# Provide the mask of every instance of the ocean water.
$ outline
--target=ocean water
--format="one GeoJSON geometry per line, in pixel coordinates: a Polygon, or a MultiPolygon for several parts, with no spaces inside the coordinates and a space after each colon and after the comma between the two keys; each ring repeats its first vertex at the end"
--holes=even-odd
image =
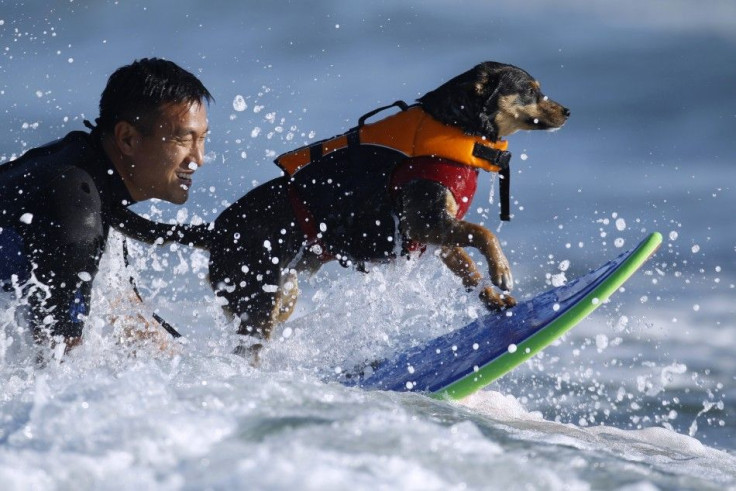
{"type": "Polygon", "coordinates": [[[207,163],[196,175],[191,199],[182,209],[160,202],[138,204],[135,209],[163,221],[209,220],[258,183],[279,175],[271,160],[283,151],[345,131],[365,112],[398,99],[410,101],[482,60],[495,60],[520,65],[540,80],[547,95],[571,108],[572,117],[562,130],[511,135],[514,220],[499,226],[493,177],[483,179],[469,217],[497,232],[513,265],[517,296],[524,298],[583,273],[634,245],[647,233],[660,230],[666,238],[658,253],[612,299],[553,346],[477,394],[461,402],[436,401],[422,395],[363,391],[322,382],[324,374],[415,344],[471,321],[483,308],[430,253],[415,260],[373,267],[367,276],[331,265],[300,284],[303,292],[295,317],[278,329],[258,369],[231,353],[238,339],[205,282],[207,254],[180,246],[158,248],[130,243],[133,268],[124,268],[121,237],[113,233],[97,280],[84,345],[61,362],[38,368],[27,331],[12,317],[7,298],[0,305],[0,489],[736,489],[736,227],[736,166],[736,7],[731,0],[603,3],[579,0],[502,2],[461,1],[349,2],[104,1],[0,2],[0,155],[3,161],[73,130],[97,115],[98,96],[112,70],[146,55],[170,58],[199,75],[214,95],[207,163]],[[156,330],[141,336],[154,309],[185,335],[179,342],[156,330]],[[134,276],[146,301],[141,305],[130,301],[129,274],[134,276]]]}

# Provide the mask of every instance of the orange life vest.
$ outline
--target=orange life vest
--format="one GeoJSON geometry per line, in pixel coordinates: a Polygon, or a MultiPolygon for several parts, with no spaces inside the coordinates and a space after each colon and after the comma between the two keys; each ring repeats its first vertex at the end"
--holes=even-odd
{"type": "Polygon", "coordinates": [[[281,155],[274,162],[289,175],[293,175],[304,166],[317,159],[334,151],[354,144],[383,146],[400,152],[408,157],[418,157],[422,156],[443,158],[487,171],[500,173],[501,179],[501,220],[510,220],[508,200],[510,181],[509,163],[511,155],[507,150],[508,144],[507,140],[491,141],[483,137],[466,134],[459,128],[441,123],[432,117],[419,105],[408,106],[401,100],[391,105],[379,108],[361,117],[358,126],[342,135],[323,140],[281,155]],[[395,106],[401,107],[401,111],[374,123],[365,124],[365,120],[383,110],[395,106]]]}

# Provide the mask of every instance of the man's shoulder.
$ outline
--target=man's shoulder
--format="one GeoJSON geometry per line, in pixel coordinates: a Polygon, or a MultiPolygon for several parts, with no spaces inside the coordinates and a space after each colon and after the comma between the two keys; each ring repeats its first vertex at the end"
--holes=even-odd
{"type": "Polygon", "coordinates": [[[60,139],[30,150],[17,159],[0,166],[0,195],[6,198],[12,196],[17,199],[25,195],[26,198],[31,199],[41,193],[62,185],[66,177],[92,181],[90,166],[86,164],[97,157],[89,134],[81,131],[74,131],[60,139]]]}
{"type": "Polygon", "coordinates": [[[57,166],[59,167],[79,165],[85,161],[99,157],[100,152],[96,149],[90,134],[82,131],[73,131],[61,138],[29,150],[13,161],[0,165],[0,172],[7,173],[15,169],[32,170],[42,171],[49,167],[57,166]]]}

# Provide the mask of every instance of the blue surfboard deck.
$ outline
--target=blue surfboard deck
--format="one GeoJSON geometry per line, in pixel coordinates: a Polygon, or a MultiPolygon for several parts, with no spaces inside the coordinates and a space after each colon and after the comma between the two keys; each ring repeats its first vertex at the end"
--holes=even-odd
{"type": "Polygon", "coordinates": [[[374,362],[370,368],[354,375],[344,374],[339,378],[341,383],[369,390],[404,391],[424,392],[435,397],[457,399],[463,398],[484,387],[536,354],[565,333],[608,299],[656,250],[662,242],[662,235],[655,232],[648,236],[635,248],[581,277],[559,287],[551,289],[502,312],[486,314],[466,326],[400,353],[389,359],[374,362]]]}

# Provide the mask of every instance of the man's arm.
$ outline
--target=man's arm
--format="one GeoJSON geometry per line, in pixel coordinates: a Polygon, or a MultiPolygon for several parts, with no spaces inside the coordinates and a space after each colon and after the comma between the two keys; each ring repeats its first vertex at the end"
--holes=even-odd
{"type": "Polygon", "coordinates": [[[124,207],[118,207],[113,210],[112,225],[124,234],[142,242],[153,243],[160,239],[164,242],[176,242],[194,247],[208,249],[211,235],[214,233],[212,225],[207,223],[198,225],[169,225],[149,220],[142,217],[124,207]]]}
{"type": "Polygon", "coordinates": [[[97,273],[100,258],[106,238],[102,218],[102,207],[95,184],[87,173],[79,169],[69,169],[53,182],[39,198],[31,221],[28,225],[28,250],[35,279],[29,282],[29,301],[31,308],[31,321],[36,337],[61,336],[68,340],[81,337],[85,317],[89,314],[92,282],[97,273]]]}

